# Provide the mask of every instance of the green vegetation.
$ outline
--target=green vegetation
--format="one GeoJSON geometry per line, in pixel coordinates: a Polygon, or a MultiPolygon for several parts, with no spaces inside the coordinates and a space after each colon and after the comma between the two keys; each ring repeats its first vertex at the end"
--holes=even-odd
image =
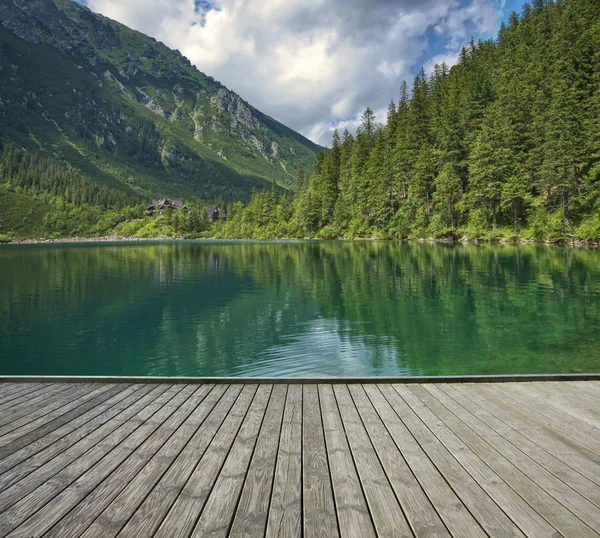
{"type": "Polygon", "coordinates": [[[300,167],[295,197],[277,190],[256,192],[247,206],[236,205],[227,223],[214,232],[219,237],[273,238],[278,237],[342,237],[457,238],[499,240],[599,241],[600,233],[600,3],[589,0],[535,0],[533,6],[526,4],[520,17],[513,13],[496,40],[474,43],[462,50],[458,64],[449,70],[443,63],[429,77],[421,69],[410,92],[404,82],[398,103],[391,102],[385,128],[376,122],[372,110],[366,109],[356,136],[335,134],[331,148],[317,155],[309,183],[300,167]]]}
{"type": "Polygon", "coordinates": [[[63,165],[52,159],[42,157],[38,154],[26,152],[18,149],[12,144],[0,154],[0,181],[24,193],[36,195],[45,194],[62,199],[65,203],[79,205],[91,205],[103,208],[121,208],[139,203],[139,197],[111,187],[93,182],[82,176],[80,172],[68,164],[63,165]]]}
{"type": "Polygon", "coordinates": [[[0,184],[0,234],[7,242],[10,238],[17,237],[38,237],[42,236],[44,232],[43,225],[43,219],[50,209],[50,205],[42,200],[7,190],[4,185],[0,184]]]}
{"type": "Polygon", "coordinates": [[[78,170],[51,159],[17,149],[11,145],[0,153],[0,242],[6,242],[12,239],[39,237],[84,237],[114,235],[121,236],[134,236],[142,238],[186,236],[194,237],[210,228],[203,203],[196,201],[188,203],[189,212],[169,211],[151,218],[144,217],[146,205],[138,197],[108,186],[89,181],[78,170]]]}
{"type": "Polygon", "coordinates": [[[0,233],[9,238],[41,237],[90,236],[104,235],[110,233],[117,223],[138,214],[143,214],[143,208],[136,197],[114,188],[92,182],[81,176],[78,170],[62,165],[56,161],[9,146],[0,155],[0,233]]]}
{"type": "Polygon", "coordinates": [[[88,237],[114,235],[145,238],[182,236],[195,237],[211,228],[202,202],[194,200],[188,203],[189,212],[169,211],[151,218],[145,217],[146,204],[136,196],[86,179],[78,170],[49,158],[20,150],[11,145],[0,154],[0,242],[7,242],[13,239],[32,238],[88,237]]]}
{"type": "Polygon", "coordinates": [[[188,212],[166,210],[162,215],[156,215],[150,218],[140,218],[120,223],[114,230],[115,236],[147,238],[168,237],[179,237],[184,236],[188,238],[200,237],[203,232],[208,230],[210,226],[203,204],[197,203],[190,203],[188,212]]]}
{"type": "Polygon", "coordinates": [[[558,241],[600,241],[600,4],[591,0],[536,0],[502,27],[496,40],[469,44],[452,70],[441,64],[428,76],[421,69],[411,89],[403,82],[398,103],[391,101],[385,128],[368,108],[355,135],[334,133],[332,147],[315,155],[316,146],[259,112],[217,82],[194,69],[184,57],[145,36],[93,13],[69,0],[35,0],[28,9],[8,4],[13,18],[4,23],[20,35],[34,27],[36,38],[23,39],[5,30],[0,33],[0,76],[11,82],[0,86],[0,142],[6,145],[0,155],[0,232],[4,237],[122,235],[145,237],[290,238],[350,238],[359,237],[558,241]],[[144,218],[144,203],[165,195],[186,198],[191,213],[144,218]],[[207,223],[201,200],[212,202],[227,210],[228,222],[207,223]],[[287,170],[297,170],[294,186],[287,170]]]}

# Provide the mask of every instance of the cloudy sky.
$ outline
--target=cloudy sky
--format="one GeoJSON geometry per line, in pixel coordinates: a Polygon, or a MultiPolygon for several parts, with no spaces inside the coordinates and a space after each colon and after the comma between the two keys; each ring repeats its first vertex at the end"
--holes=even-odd
{"type": "Polygon", "coordinates": [[[513,10],[520,11],[523,0],[154,0],[150,3],[146,0],[79,0],[92,9],[157,39],[172,48],[177,48],[201,70],[235,91],[254,106],[322,145],[330,144],[332,129],[354,128],[361,113],[368,105],[375,110],[379,120],[384,120],[389,99],[396,99],[402,79],[410,81],[421,65],[430,70],[436,62],[454,63],[461,46],[470,39],[495,35],[500,24],[513,10]]]}

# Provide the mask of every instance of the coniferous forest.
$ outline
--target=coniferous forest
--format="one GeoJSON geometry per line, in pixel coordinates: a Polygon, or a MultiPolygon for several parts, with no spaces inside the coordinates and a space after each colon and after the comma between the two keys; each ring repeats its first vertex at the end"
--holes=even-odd
{"type": "MultiPolygon", "coordinates": [[[[186,199],[192,214],[150,219],[143,215],[148,196],[96,179],[57,157],[40,157],[15,144],[0,147],[0,238],[106,235],[173,236],[231,238],[413,238],[600,242],[600,2],[596,0],[534,0],[502,25],[496,39],[471,43],[461,51],[456,66],[436,65],[431,74],[421,69],[411,84],[404,81],[396,98],[390,102],[386,118],[378,117],[367,107],[355,134],[334,132],[331,147],[318,153],[311,171],[298,167],[295,190],[285,189],[273,182],[271,190],[254,190],[249,203],[213,201],[227,211],[227,222],[208,223],[202,207],[211,199],[186,199]]],[[[181,196],[175,188],[167,196],[181,196]]]]}
{"type": "Polygon", "coordinates": [[[600,4],[597,0],[536,0],[503,24],[496,39],[471,43],[461,51],[457,66],[437,65],[430,75],[421,69],[411,86],[403,82],[397,101],[391,101],[384,126],[368,107],[355,134],[334,132],[331,148],[318,153],[311,178],[299,167],[295,195],[285,194],[273,184],[273,190],[255,193],[246,208],[237,203],[228,222],[214,231],[217,236],[263,238],[286,237],[337,237],[512,239],[567,241],[600,240],[600,4]]]}

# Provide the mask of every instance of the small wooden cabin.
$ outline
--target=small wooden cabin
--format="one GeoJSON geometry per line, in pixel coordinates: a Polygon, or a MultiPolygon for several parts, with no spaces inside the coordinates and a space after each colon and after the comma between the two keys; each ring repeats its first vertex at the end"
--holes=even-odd
{"type": "Polygon", "coordinates": [[[155,200],[147,207],[146,214],[148,216],[153,216],[154,213],[162,214],[164,210],[180,210],[186,212],[189,210],[182,200],[170,200],[167,198],[159,200],[155,200]]]}

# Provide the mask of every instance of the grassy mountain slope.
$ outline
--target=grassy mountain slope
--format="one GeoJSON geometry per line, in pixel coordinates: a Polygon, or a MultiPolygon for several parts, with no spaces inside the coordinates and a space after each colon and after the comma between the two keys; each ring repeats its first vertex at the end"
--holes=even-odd
{"type": "Polygon", "coordinates": [[[41,200],[19,193],[11,192],[0,187],[0,206],[2,209],[0,212],[0,238],[5,232],[9,231],[11,235],[18,237],[39,237],[44,235],[43,220],[49,209],[48,204],[41,200]]]}
{"type": "Polygon", "coordinates": [[[297,133],[258,111],[212,78],[198,71],[186,58],[153,39],[97,14],[69,0],[0,0],[0,142],[5,145],[10,142],[54,158],[79,169],[85,177],[138,195],[140,199],[163,195],[232,201],[247,198],[253,187],[264,188],[274,179],[284,186],[291,186],[298,163],[310,169],[319,147],[297,133]]]}

